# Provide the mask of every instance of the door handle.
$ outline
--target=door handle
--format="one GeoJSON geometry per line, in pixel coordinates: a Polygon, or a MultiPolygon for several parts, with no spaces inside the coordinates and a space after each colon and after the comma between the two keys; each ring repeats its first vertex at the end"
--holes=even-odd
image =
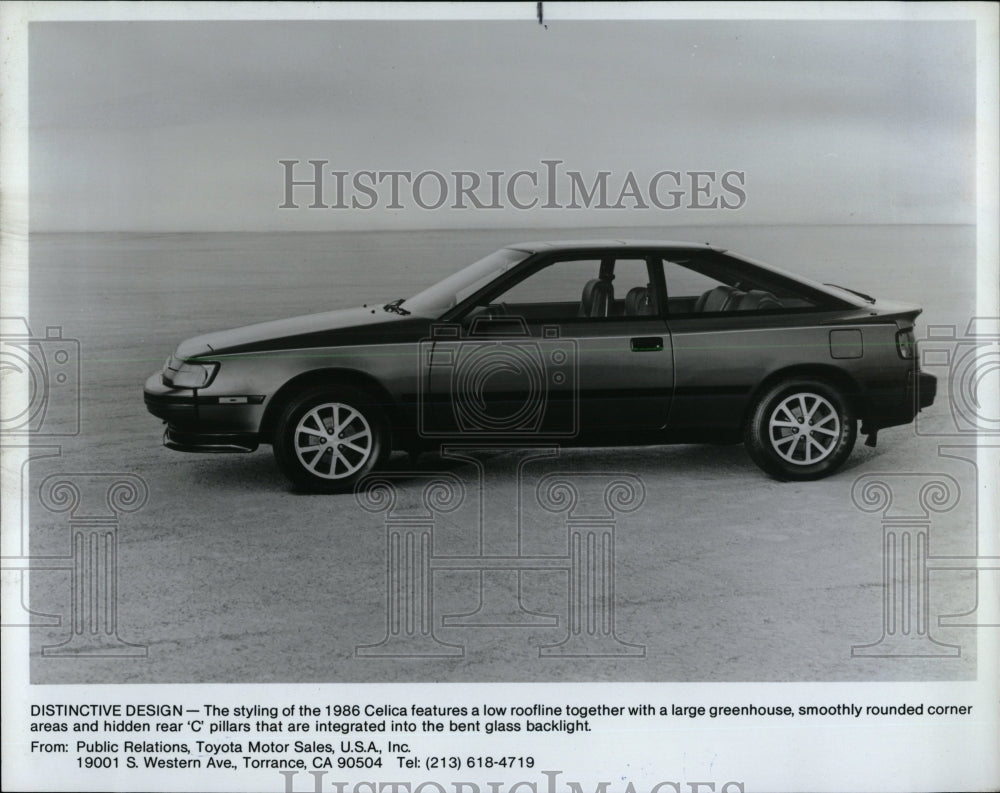
{"type": "Polygon", "coordinates": [[[637,352],[658,351],[662,351],[664,347],[662,337],[633,337],[631,340],[631,351],[637,352]]]}

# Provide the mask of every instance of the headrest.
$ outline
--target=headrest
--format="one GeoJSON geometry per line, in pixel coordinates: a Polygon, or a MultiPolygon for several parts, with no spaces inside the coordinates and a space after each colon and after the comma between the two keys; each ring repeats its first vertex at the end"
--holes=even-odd
{"type": "Polygon", "coordinates": [[[613,287],[610,281],[592,279],[584,285],[581,301],[581,315],[587,317],[603,317],[608,315],[613,301],[613,287]]]}
{"type": "Polygon", "coordinates": [[[650,292],[648,287],[634,287],[626,294],[624,306],[625,315],[630,316],[637,316],[648,315],[652,313],[652,307],[650,301],[650,292]]]}

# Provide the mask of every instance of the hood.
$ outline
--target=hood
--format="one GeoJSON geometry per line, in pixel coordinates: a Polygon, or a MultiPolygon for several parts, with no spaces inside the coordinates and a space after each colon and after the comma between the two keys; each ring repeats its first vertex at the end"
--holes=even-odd
{"type": "Polygon", "coordinates": [[[393,325],[408,318],[403,315],[384,311],[379,305],[338,310],[271,321],[201,335],[183,341],[176,350],[179,358],[201,357],[219,353],[233,353],[264,349],[289,348],[322,344],[325,338],[347,329],[364,327],[376,330],[381,326],[393,325]]]}

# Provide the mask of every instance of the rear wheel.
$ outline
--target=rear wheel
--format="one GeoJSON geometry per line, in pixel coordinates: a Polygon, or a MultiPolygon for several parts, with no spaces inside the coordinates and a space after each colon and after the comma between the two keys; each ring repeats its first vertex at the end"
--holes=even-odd
{"type": "Polygon", "coordinates": [[[336,387],[323,386],[303,392],[287,405],[278,420],[273,444],[275,457],[284,474],[299,488],[316,492],[344,492],[352,489],[355,483],[387,456],[389,449],[387,426],[383,413],[371,396],[359,389],[350,386],[336,387]]]}
{"type": "Polygon", "coordinates": [[[779,479],[792,480],[810,480],[824,477],[834,472],[845,462],[853,449],[857,434],[857,419],[844,395],[831,384],[823,380],[802,378],[781,382],[766,391],[755,403],[746,426],[744,441],[751,458],[765,471],[779,479]]]}

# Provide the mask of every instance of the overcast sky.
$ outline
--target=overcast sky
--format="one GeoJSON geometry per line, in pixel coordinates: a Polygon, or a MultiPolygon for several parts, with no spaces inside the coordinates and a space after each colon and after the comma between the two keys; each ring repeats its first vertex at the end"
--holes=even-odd
{"type": "Polygon", "coordinates": [[[547,29],[530,22],[148,22],[32,23],[29,34],[31,223],[34,230],[314,230],[730,223],[974,222],[975,31],[972,22],[782,22],[764,21],[550,22],[547,29]],[[646,180],[660,170],[743,171],[746,200],[739,210],[420,210],[410,201],[404,210],[306,209],[312,192],[297,189],[298,210],[278,208],[284,199],[282,158],[302,160],[300,179],[311,174],[308,159],[326,159],[334,170],[475,171],[540,170],[545,157],[592,177],[602,169],[616,185],[631,171],[646,180]]]}

